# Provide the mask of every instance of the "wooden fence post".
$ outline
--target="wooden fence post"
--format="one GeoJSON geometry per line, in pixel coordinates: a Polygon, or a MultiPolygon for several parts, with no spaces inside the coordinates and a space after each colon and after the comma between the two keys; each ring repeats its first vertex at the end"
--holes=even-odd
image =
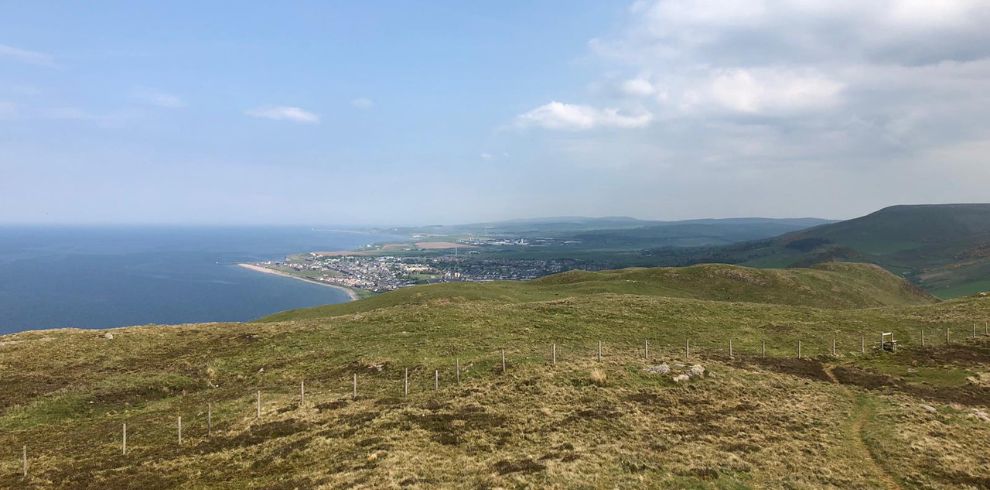
{"type": "Polygon", "coordinates": [[[354,373],[353,378],[353,387],[352,398],[355,399],[357,398],[357,373],[354,373]]]}
{"type": "Polygon", "coordinates": [[[733,342],[731,338],[729,340],[729,356],[730,358],[734,357],[733,354],[733,342]]]}
{"type": "Polygon", "coordinates": [[[686,358],[690,357],[690,340],[688,339],[686,339],[685,344],[685,351],[686,355],[685,356],[686,358]]]}
{"type": "Polygon", "coordinates": [[[649,360],[649,343],[648,338],[645,342],[644,354],[646,359],[649,360]]]}
{"type": "Polygon", "coordinates": [[[832,346],[832,356],[835,357],[837,353],[836,352],[836,341],[835,337],[833,337],[832,346]]]}
{"type": "Polygon", "coordinates": [[[459,386],[461,383],[461,372],[459,362],[459,358],[455,358],[456,381],[459,386]]]}
{"type": "Polygon", "coordinates": [[[28,466],[27,451],[27,447],[25,444],[22,449],[22,467],[23,477],[27,479],[28,473],[28,466]]]}
{"type": "Polygon", "coordinates": [[[972,335],[974,339],[975,338],[977,337],[977,325],[975,321],[973,324],[973,331],[972,335]]]}
{"type": "Polygon", "coordinates": [[[921,344],[923,348],[925,347],[925,343],[924,328],[922,328],[921,331],[921,344]]]}
{"type": "Polygon", "coordinates": [[[178,415],[177,424],[177,429],[178,443],[181,447],[182,443],[182,417],[178,415]]]}
{"type": "Polygon", "coordinates": [[[602,341],[598,340],[598,345],[597,358],[598,362],[602,362],[602,341]]]}
{"type": "Polygon", "coordinates": [[[208,429],[208,437],[212,437],[212,403],[208,403],[208,411],[207,415],[208,429]]]}
{"type": "Polygon", "coordinates": [[[123,422],[122,431],[122,454],[125,455],[127,454],[127,424],[123,422]]]}
{"type": "Polygon", "coordinates": [[[305,386],[304,381],[303,379],[300,383],[300,406],[304,405],[305,403],[305,386]]]}
{"type": "Polygon", "coordinates": [[[404,373],[404,397],[408,397],[409,390],[408,369],[409,368],[405,368],[404,373]]]}
{"type": "Polygon", "coordinates": [[[798,340],[797,347],[797,356],[799,360],[802,356],[802,345],[800,340],[798,340]]]}
{"type": "Polygon", "coordinates": [[[864,333],[861,337],[861,354],[864,354],[865,356],[865,335],[864,333]]]}
{"type": "Polygon", "coordinates": [[[556,345],[554,342],[552,345],[552,366],[556,366],[556,345]]]}
{"type": "Polygon", "coordinates": [[[505,353],[503,348],[501,351],[501,363],[502,373],[505,374],[506,370],[506,366],[505,353]]]}
{"type": "Polygon", "coordinates": [[[260,419],[261,415],[261,394],[260,390],[257,391],[256,406],[256,418],[260,419]]]}
{"type": "Polygon", "coordinates": [[[439,370],[435,370],[435,391],[438,391],[439,389],[439,370]]]}

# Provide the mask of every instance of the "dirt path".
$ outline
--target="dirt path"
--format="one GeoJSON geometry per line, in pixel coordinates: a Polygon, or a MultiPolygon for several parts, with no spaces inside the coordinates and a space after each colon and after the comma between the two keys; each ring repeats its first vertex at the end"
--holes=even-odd
{"type": "Polygon", "coordinates": [[[850,448],[855,456],[872,467],[872,472],[877,478],[876,482],[880,487],[892,490],[898,490],[902,488],[893,477],[878,461],[867,445],[864,438],[864,427],[873,416],[874,410],[869,404],[861,402],[855,394],[848,388],[842,385],[834,374],[832,365],[823,365],[823,371],[833,384],[840,385],[853,402],[855,407],[854,417],[850,429],[852,433],[850,439],[852,443],[850,448]]]}

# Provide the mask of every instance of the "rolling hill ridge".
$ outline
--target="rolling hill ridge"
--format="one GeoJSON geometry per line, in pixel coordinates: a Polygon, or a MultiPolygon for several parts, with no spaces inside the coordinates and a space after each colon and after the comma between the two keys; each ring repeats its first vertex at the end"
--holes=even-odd
{"type": "Polygon", "coordinates": [[[888,207],[866,216],[846,221],[827,224],[784,234],[775,238],[719,247],[696,248],[688,251],[653,250],[661,263],[680,265],[694,263],[720,262],[762,267],[803,267],[830,261],[844,261],[873,263],[905,278],[939,297],[956,297],[990,289],[990,204],[950,204],[946,205],[909,205],[888,207]]]}

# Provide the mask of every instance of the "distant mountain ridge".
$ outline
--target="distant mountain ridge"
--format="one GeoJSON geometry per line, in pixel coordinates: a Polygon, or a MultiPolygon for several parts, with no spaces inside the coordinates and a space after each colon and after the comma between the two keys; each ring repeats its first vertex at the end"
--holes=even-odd
{"type": "Polygon", "coordinates": [[[990,289],[990,204],[946,204],[942,205],[901,205],[888,207],[859,218],[827,224],[787,233],[775,238],[712,248],[683,251],[655,250],[660,263],[676,263],[680,265],[707,262],[721,262],[763,267],[802,267],[830,261],[849,261],[874,263],[908,279],[936,295],[946,297],[964,295],[990,289]]]}
{"type": "Polygon", "coordinates": [[[419,227],[394,228],[386,231],[399,234],[449,237],[460,235],[524,238],[552,238],[581,242],[585,248],[634,249],[666,246],[679,247],[689,247],[707,245],[720,245],[772,237],[786,233],[833,222],[817,218],[763,218],[755,217],[712,219],[698,219],[674,221],[644,220],[626,217],[551,217],[456,225],[435,225],[419,227]]]}

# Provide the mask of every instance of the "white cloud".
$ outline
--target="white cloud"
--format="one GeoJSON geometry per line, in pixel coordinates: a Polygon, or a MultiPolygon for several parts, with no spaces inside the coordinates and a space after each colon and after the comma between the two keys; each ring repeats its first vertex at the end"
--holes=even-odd
{"type": "Polygon", "coordinates": [[[356,108],[361,109],[369,109],[373,107],[375,103],[371,99],[363,97],[359,97],[361,98],[356,98],[351,101],[351,105],[356,108]]]}
{"type": "Polygon", "coordinates": [[[24,63],[41,66],[54,67],[55,63],[52,57],[45,53],[21,49],[8,45],[0,44],[0,58],[5,58],[10,59],[24,63]]]}
{"type": "Polygon", "coordinates": [[[599,109],[591,106],[570,104],[553,101],[516,117],[516,126],[522,128],[538,127],[546,129],[579,131],[600,128],[641,128],[649,125],[653,118],[652,114],[644,111],[633,114],[622,113],[617,109],[611,108],[599,109]]]}
{"type": "Polygon", "coordinates": [[[819,76],[782,70],[764,69],[736,69],[722,71],[714,75],[708,87],[711,100],[723,108],[733,111],[751,114],[776,114],[810,110],[820,110],[835,106],[839,101],[840,93],[843,87],[842,83],[819,76]]]}
{"type": "Polygon", "coordinates": [[[245,114],[252,117],[297,122],[297,123],[314,124],[319,123],[320,119],[318,115],[315,114],[298,107],[286,106],[265,106],[246,111],[245,114]]]}
{"type": "Polygon", "coordinates": [[[140,89],[134,92],[134,97],[142,102],[162,108],[174,109],[187,107],[185,101],[176,95],[149,89],[140,89]]]}
{"type": "Polygon", "coordinates": [[[496,157],[495,156],[489,153],[485,152],[479,155],[481,159],[489,161],[494,159],[496,157]]]}
{"type": "Polygon", "coordinates": [[[644,97],[654,94],[656,90],[650,81],[644,78],[634,78],[623,81],[620,87],[621,91],[626,94],[632,96],[644,97]]]}

